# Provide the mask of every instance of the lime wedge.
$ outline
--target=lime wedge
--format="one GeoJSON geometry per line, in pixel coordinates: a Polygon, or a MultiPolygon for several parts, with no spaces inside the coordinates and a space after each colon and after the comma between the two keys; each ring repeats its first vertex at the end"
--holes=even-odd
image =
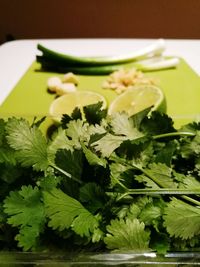
{"type": "Polygon", "coordinates": [[[89,91],[76,91],[61,96],[55,99],[50,106],[49,110],[49,114],[53,119],[54,120],[58,122],[60,121],[63,114],[71,115],[75,108],[77,108],[77,107],[82,111],[84,106],[101,102],[103,103],[102,108],[103,109],[107,108],[107,103],[104,97],[101,95],[95,92],[89,91]]]}
{"type": "Polygon", "coordinates": [[[111,115],[117,112],[124,112],[128,113],[129,117],[149,107],[152,107],[150,111],[157,110],[161,112],[166,112],[166,102],[165,97],[163,91],[159,88],[155,86],[151,85],[137,85],[139,86],[134,86],[129,89],[122,94],[118,96],[112,101],[108,110],[108,114],[111,115]]]}

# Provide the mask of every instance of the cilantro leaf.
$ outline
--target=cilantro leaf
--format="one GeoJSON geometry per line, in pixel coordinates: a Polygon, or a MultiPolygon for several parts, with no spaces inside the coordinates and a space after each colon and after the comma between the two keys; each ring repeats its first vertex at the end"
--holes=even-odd
{"type": "Polygon", "coordinates": [[[79,119],[79,120],[74,121],[74,120],[69,122],[67,125],[66,131],[66,135],[71,139],[73,143],[75,148],[81,148],[80,141],[83,141],[88,140],[88,129],[89,125],[83,121],[79,119]]]}
{"type": "Polygon", "coordinates": [[[128,114],[124,113],[117,113],[112,116],[112,119],[110,123],[113,131],[115,135],[119,135],[126,136],[128,139],[133,140],[141,137],[145,135],[144,134],[138,130],[138,129],[134,124],[134,120],[130,118],[129,118],[128,114]]]}
{"type": "Polygon", "coordinates": [[[18,242],[18,246],[23,248],[24,251],[27,251],[31,249],[34,250],[37,245],[39,237],[39,234],[41,230],[39,226],[40,225],[35,225],[31,226],[27,225],[25,226],[20,228],[19,232],[20,233],[16,235],[15,240],[19,241],[18,242]]]}
{"type": "Polygon", "coordinates": [[[82,161],[83,152],[80,150],[76,150],[72,151],[65,149],[61,149],[57,151],[55,158],[55,162],[56,166],[70,174],[71,178],[77,181],[80,181],[83,169],[83,159],[82,161]]]}
{"type": "Polygon", "coordinates": [[[174,141],[167,142],[164,147],[160,150],[158,152],[155,157],[155,162],[158,162],[166,164],[169,167],[171,167],[173,157],[175,152],[177,148],[177,143],[173,140],[174,141]]]}
{"type": "Polygon", "coordinates": [[[156,221],[160,219],[161,215],[162,215],[160,207],[157,206],[153,204],[148,204],[142,211],[140,214],[140,220],[144,222],[146,226],[147,225],[152,225],[152,221],[154,225],[156,221]]]}
{"type": "Polygon", "coordinates": [[[143,183],[146,187],[148,187],[156,189],[157,187],[157,189],[161,188],[157,185],[157,183],[152,180],[152,179],[147,176],[143,174],[139,175],[138,174],[135,178],[135,180],[139,182],[139,183],[143,183]]]}
{"type": "Polygon", "coordinates": [[[107,134],[102,137],[102,138],[97,141],[92,143],[92,145],[98,153],[98,150],[102,155],[104,157],[109,157],[120,145],[123,141],[127,139],[127,137],[123,136],[116,136],[112,134],[108,133],[107,134]]]}
{"type": "Polygon", "coordinates": [[[48,225],[54,229],[58,229],[60,231],[71,228],[75,233],[83,237],[83,236],[90,237],[96,228],[97,229],[99,224],[97,218],[91,214],[88,210],[84,208],[80,202],[61,191],[61,190],[55,188],[48,192],[44,192],[43,194],[46,213],[50,220],[48,225]]]}
{"type": "Polygon", "coordinates": [[[150,234],[146,229],[145,231],[145,226],[143,222],[139,222],[139,220],[134,218],[128,219],[130,218],[125,218],[127,219],[118,219],[112,220],[110,225],[107,226],[107,233],[105,239],[104,237],[104,241],[107,246],[107,248],[111,249],[126,250],[142,251],[146,251],[150,248],[148,248],[149,244],[149,234],[150,234]]]}
{"type": "Polygon", "coordinates": [[[80,119],[80,120],[82,119],[82,115],[80,110],[78,107],[74,109],[71,115],[72,116],[66,115],[68,114],[63,114],[61,120],[61,124],[63,129],[65,129],[67,124],[72,120],[76,120],[80,119]]]}
{"type": "Polygon", "coordinates": [[[90,182],[85,184],[80,189],[80,194],[79,198],[80,200],[92,213],[97,211],[98,209],[103,208],[103,207],[105,204],[105,195],[103,190],[100,186],[95,183],[90,182]]]}
{"type": "Polygon", "coordinates": [[[37,187],[33,188],[29,185],[30,186],[22,186],[21,191],[12,191],[9,196],[5,199],[4,204],[4,211],[8,216],[8,223],[15,227],[19,227],[19,234],[15,237],[19,241],[18,245],[26,251],[30,249],[35,247],[38,238],[43,229],[45,221],[44,207],[41,201],[41,195],[39,190],[37,187]]]}
{"type": "Polygon", "coordinates": [[[196,155],[200,156],[200,131],[197,131],[196,135],[192,138],[187,138],[187,137],[182,139],[181,142],[180,152],[183,158],[187,158],[194,157],[196,155]]]}
{"type": "Polygon", "coordinates": [[[90,165],[97,165],[101,166],[105,168],[107,164],[107,162],[105,158],[100,158],[88,148],[82,143],[81,145],[86,158],[90,165]]]}
{"type": "Polygon", "coordinates": [[[179,131],[188,132],[194,133],[194,134],[198,131],[200,131],[200,122],[192,122],[190,123],[189,123],[185,125],[181,126],[181,129],[180,127],[179,131]]]}
{"type": "Polygon", "coordinates": [[[0,179],[4,181],[5,182],[10,185],[11,184],[17,180],[19,178],[20,178],[23,172],[23,171],[17,164],[16,166],[8,163],[4,164],[0,164],[0,179]]]}
{"type": "Polygon", "coordinates": [[[102,109],[103,102],[99,102],[94,104],[88,105],[83,107],[83,112],[84,110],[85,117],[88,123],[93,124],[99,124],[103,118],[105,118],[107,114],[107,110],[106,109],[102,109]]]}
{"type": "Polygon", "coordinates": [[[146,137],[142,137],[135,140],[126,140],[122,143],[117,151],[117,153],[128,160],[131,160],[131,162],[141,167],[146,167],[146,166],[150,161],[153,156],[154,151],[153,148],[152,142],[146,137]]]}
{"type": "Polygon", "coordinates": [[[17,151],[16,156],[17,154],[17,159],[21,162],[22,166],[27,167],[32,167],[36,170],[46,170],[49,164],[47,154],[47,143],[42,133],[36,126],[30,127],[29,123],[24,119],[10,118],[6,125],[6,131],[8,135],[7,138],[9,144],[13,149],[17,151]]]}
{"type": "Polygon", "coordinates": [[[0,119],[0,147],[3,145],[5,136],[5,126],[6,124],[4,120],[2,119],[0,119]]]}
{"type": "Polygon", "coordinates": [[[0,163],[3,163],[12,165],[16,165],[17,161],[16,160],[16,155],[14,150],[5,143],[1,148],[0,146],[0,163]]]}
{"type": "Polygon", "coordinates": [[[161,187],[166,188],[177,188],[177,184],[174,181],[172,175],[172,169],[170,168],[166,165],[162,163],[151,163],[147,168],[143,170],[145,175],[158,185],[161,187]]]}
{"type": "Polygon", "coordinates": [[[193,190],[193,189],[195,190],[199,188],[200,188],[200,182],[194,177],[190,175],[186,175],[188,176],[184,176],[184,178],[181,182],[179,186],[180,188],[184,188],[193,190]]]}
{"type": "Polygon", "coordinates": [[[169,236],[165,233],[156,232],[154,231],[152,236],[151,237],[150,247],[154,250],[157,251],[158,254],[163,254],[163,255],[167,253],[170,249],[170,240],[169,236]]]}
{"type": "Polygon", "coordinates": [[[54,136],[52,141],[51,142],[48,146],[48,157],[51,162],[54,162],[56,153],[59,149],[66,149],[72,151],[73,151],[73,143],[67,137],[65,132],[66,131],[59,128],[57,132],[54,136]]]}
{"type": "Polygon", "coordinates": [[[14,165],[16,165],[16,161],[15,152],[9,145],[7,142],[6,137],[6,132],[5,128],[6,124],[3,119],[0,119],[0,163],[4,163],[14,165]]]}
{"type": "Polygon", "coordinates": [[[131,169],[131,167],[130,166],[126,166],[122,164],[118,163],[112,163],[109,165],[110,171],[110,186],[113,187],[119,183],[124,182],[125,177],[124,176],[125,172],[131,169]]]}
{"type": "Polygon", "coordinates": [[[189,239],[196,235],[200,234],[200,209],[199,207],[195,207],[180,200],[173,197],[165,209],[163,219],[164,217],[164,225],[167,229],[168,233],[172,236],[179,237],[182,239],[189,239]]]}
{"type": "Polygon", "coordinates": [[[153,111],[155,112],[152,112],[150,117],[146,117],[142,120],[141,125],[141,130],[149,135],[156,135],[164,133],[172,132],[176,131],[173,126],[173,120],[167,114],[156,112],[158,111],[153,111]]]}

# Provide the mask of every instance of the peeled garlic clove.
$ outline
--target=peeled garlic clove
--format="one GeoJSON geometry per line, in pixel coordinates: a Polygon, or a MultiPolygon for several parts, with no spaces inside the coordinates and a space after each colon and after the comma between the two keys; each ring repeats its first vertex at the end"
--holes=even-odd
{"type": "Polygon", "coordinates": [[[72,83],[77,85],[78,83],[78,77],[74,74],[71,72],[67,73],[66,73],[63,78],[62,81],[64,83],[72,83]]]}
{"type": "Polygon", "coordinates": [[[52,92],[56,92],[57,88],[58,87],[62,84],[61,79],[58,77],[50,77],[47,82],[47,86],[49,91],[52,92]]]}
{"type": "Polygon", "coordinates": [[[61,95],[76,91],[76,86],[72,83],[61,83],[56,89],[56,91],[57,95],[61,95]]]}

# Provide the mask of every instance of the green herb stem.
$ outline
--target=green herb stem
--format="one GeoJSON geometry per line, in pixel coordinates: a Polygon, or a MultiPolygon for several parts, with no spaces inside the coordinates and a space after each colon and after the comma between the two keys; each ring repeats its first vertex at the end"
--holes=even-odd
{"type": "Polygon", "coordinates": [[[181,132],[174,132],[161,134],[153,136],[154,141],[155,140],[164,138],[182,136],[195,136],[195,133],[191,132],[183,132],[179,131],[181,132]]]}
{"type": "Polygon", "coordinates": [[[178,189],[168,188],[164,188],[150,189],[152,188],[146,189],[146,188],[144,189],[128,189],[130,190],[126,193],[133,194],[148,194],[155,195],[159,194],[170,195],[170,194],[177,195],[182,195],[184,194],[189,195],[200,194],[200,189],[193,189],[195,190],[187,189],[178,189]]]}
{"type": "Polygon", "coordinates": [[[75,181],[75,182],[79,182],[77,183],[82,184],[82,181],[79,180],[73,176],[69,173],[60,168],[54,164],[51,164],[51,168],[52,167],[60,172],[69,178],[75,181]]]}
{"type": "Polygon", "coordinates": [[[181,196],[183,199],[189,202],[198,206],[200,206],[200,202],[190,197],[186,196],[182,195],[184,196],[181,196]]]}

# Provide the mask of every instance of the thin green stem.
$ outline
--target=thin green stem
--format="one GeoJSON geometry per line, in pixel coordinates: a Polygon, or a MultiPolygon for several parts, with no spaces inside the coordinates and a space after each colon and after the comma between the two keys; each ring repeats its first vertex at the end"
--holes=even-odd
{"type": "Polygon", "coordinates": [[[57,166],[55,164],[51,164],[51,168],[52,167],[60,172],[69,178],[81,184],[82,184],[82,181],[81,181],[74,177],[70,174],[57,166]]]}
{"type": "Polygon", "coordinates": [[[126,193],[133,194],[148,194],[155,195],[159,194],[168,195],[172,194],[173,195],[181,195],[185,194],[187,195],[200,194],[200,189],[193,189],[195,190],[187,189],[183,189],[163,188],[151,189],[153,188],[146,189],[147,188],[143,189],[128,189],[130,190],[126,193]]]}
{"type": "Polygon", "coordinates": [[[196,206],[200,206],[200,202],[190,197],[184,195],[180,197],[183,198],[183,199],[188,201],[192,203],[193,204],[198,205],[196,206]]]}
{"type": "Polygon", "coordinates": [[[154,141],[155,140],[168,137],[184,136],[195,136],[195,133],[189,132],[170,132],[172,133],[167,133],[153,136],[154,141]]]}
{"type": "MultiPolygon", "coordinates": [[[[167,189],[161,184],[163,183],[159,181],[147,171],[141,168],[136,165],[132,165],[124,160],[116,157],[112,157],[112,159],[123,164],[127,165],[131,167],[139,170],[152,180],[159,186],[162,188],[157,189],[153,190],[155,189],[149,190],[151,189],[144,189],[148,191],[144,192],[142,192],[141,188],[139,193],[139,189],[137,194],[146,194],[148,193],[155,194],[156,194],[156,191],[159,194],[179,194],[181,198],[193,204],[200,206],[200,202],[194,199],[182,194],[200,194],[200,190],[180,189],[167,188],[167,189]]],[[[123,198],[128,195],[132,194],[136,194],[137,191],[129,189],[130,190],[126,192],[117,199],[119,200],[123,198]]]]}

